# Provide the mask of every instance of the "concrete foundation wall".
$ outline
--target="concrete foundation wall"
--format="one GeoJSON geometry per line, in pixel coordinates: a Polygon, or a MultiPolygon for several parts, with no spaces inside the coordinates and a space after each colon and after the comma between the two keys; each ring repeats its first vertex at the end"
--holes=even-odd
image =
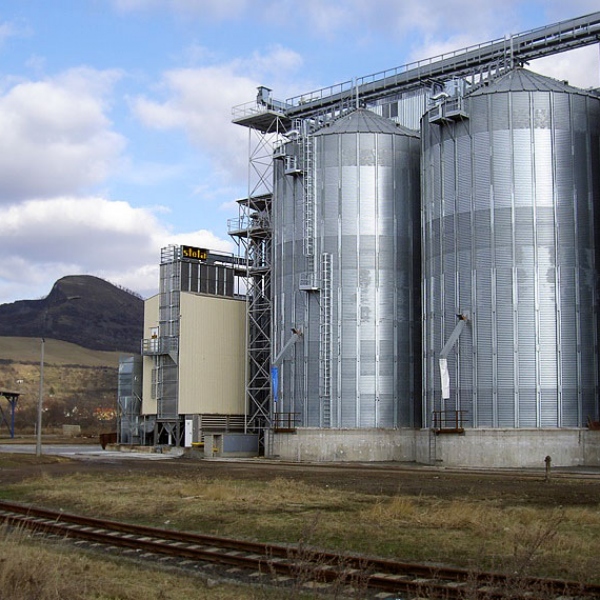
{"type": "Polygon", "coordinates": [[[420,432],[417,448],[417,461],[444,466],[491,467],[544,467],[546,455],[551,457],[553,466],[588,466],[597,465],[599,460],[600,440],[595,432],[579,429],[542,430],[538,429],[467,429],[464,435],[444,434],[436,436],[431,440],[431,433],[425,430],[420,432]]]}
{"type": "Polygon", "coordinates": [[[600,431],[584,431],[583,440],[584,438],[584,466],[600,466],[600,431]]]}
{"type": "Polygon", "coordinates": [[[415,461],[415,439],[418,431],[410,429],[334,429],[300,428],[293,433],[284,433],[274,434],[271,447],[266,449],[268,455],[291,461],[332,462],[344,462],[415,461]]]}
{"type": "Polygon", "coordinates": [[[379,462],[388,461],[409,462],[454,467],[477,467],[500,468],[530,467],[545,468],[545,456],[551,456],[553,466],[600,466],[600,431],[590,431],[586,429],[556,429],[550,430],[528,429],[477,429],[467,430],[464,435],[450,434],[434,435],[429,430],[337,429],[299,428],[293,433],[278,433],[273,435],[267,449],[267,455],[289,461],[334,462],[379,462]]]}

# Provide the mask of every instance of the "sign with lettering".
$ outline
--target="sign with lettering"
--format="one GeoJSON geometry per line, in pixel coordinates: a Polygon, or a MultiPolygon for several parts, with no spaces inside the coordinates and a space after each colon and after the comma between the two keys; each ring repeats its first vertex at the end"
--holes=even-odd
{"type": "Polygon", "coordinates": [[[206,261],[208,257],[208,250],[206,249],[188,246],[182,245],[181,248],[181,255],[183,259],[187,259],[201,261],[206,261]]]}

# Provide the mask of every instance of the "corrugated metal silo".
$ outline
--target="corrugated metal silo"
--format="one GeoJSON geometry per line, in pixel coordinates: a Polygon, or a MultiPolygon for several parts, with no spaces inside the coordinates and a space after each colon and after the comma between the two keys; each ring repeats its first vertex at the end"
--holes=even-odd
{"type": "Polygon", "coordinates": [[[477,88],[459,106],[449,101],[426,114],[422,122],[423,156],[423,185],[424,403],[424,419],[430,419],[432,411],[442,409],[438,354],[457,323],[457,313],[469,313],[470,321],[447,359],[452,393],[444,408],[465,411],[466,424],[474,427],[515,428],[577,427],[598,416],[598,356],[597,352],[598,260],[600,201],[600,98],[560,82],[517,68],[477,88]]]}
{"type": "Polygon", "coordinates": [[[420,422],[420,354],[419,167],[420,145],[418,134],[364,109],[357,109],[314,133],[289,144],[276,165],[273,217],[273,327],[274,355],[279,371],[278,413],[297,413],[299,424],[311,427],[354,428],[412,426],[420,422]],[[302,337],[285,350],[293,329],[301,331],[302,337]]]}

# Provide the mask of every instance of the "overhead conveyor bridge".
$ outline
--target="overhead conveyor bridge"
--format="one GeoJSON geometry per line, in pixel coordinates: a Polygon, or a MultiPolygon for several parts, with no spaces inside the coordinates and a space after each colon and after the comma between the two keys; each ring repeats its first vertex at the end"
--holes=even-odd
{"type": "Polygon", "coordinates": [[[472,46],[449,53],[324,88],[288,99],[285,103],[279,102],[272,107],[289,119],[307,118],[352,97],[358,97],[362,101],[372,101],[396,92],[419,86],[424,82],[470,75],[494,66],[511,66],[592,44],[600,41],[600,12],[595,12],[586,16],[564,21],[493,41],[472,46]]]}

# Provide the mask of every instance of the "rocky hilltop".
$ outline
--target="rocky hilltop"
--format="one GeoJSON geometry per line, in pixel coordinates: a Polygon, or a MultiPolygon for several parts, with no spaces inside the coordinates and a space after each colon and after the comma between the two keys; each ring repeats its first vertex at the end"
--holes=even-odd
{"type": "Polygon", "coordinates": [[[0,336],[48,338],[70,342],[93,350],[116,351],[127,353],[139,353],[143,327],[143,300],[134,294],[97,277],[87,275],[65,276],[57,281],[47,297],[37,300],[24,300],[0,305],[0,336]]]}

